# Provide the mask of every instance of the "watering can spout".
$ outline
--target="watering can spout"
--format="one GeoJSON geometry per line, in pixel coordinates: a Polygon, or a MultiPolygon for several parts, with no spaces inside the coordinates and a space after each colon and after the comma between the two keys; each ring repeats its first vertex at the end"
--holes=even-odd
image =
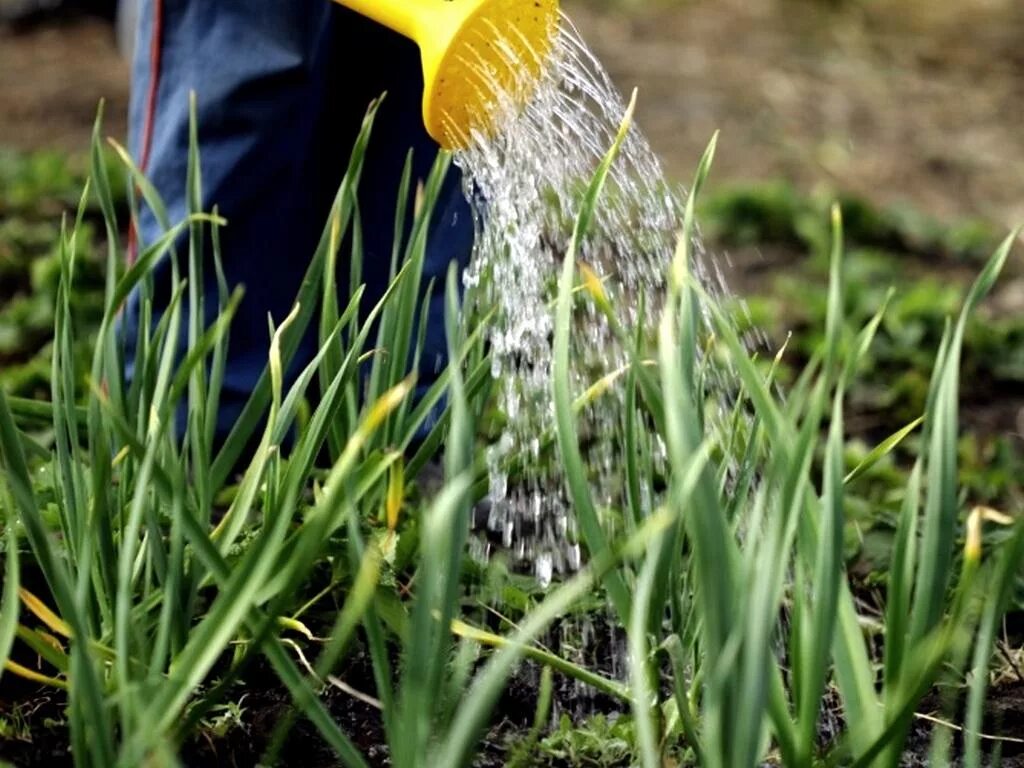
{"type": "Polygon", "coordinates": [[[502,93],[521,100],[529,96],[530,88],[540,76],[558,25],[558,0],[335,0],[341,4],[390,28],[417,43],[421,52],[424,80],[423,117],[428,132],[444,149],[459,149],[467,144],[473,132],[492,133],[495,127],[498,95],[502,93]]]}

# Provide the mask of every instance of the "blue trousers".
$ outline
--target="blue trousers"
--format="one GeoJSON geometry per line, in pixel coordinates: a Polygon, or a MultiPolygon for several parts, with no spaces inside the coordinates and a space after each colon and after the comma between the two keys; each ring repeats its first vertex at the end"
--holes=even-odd
{"type": "MultiPolygon", "coordinates": [[[[172,224],[185,216],[189,93],[196,92],[205,211],[216,205],[229,224],[221,232],[223,266],[229,285],[244,284],[246,295],[232,324],[218,435],[226,436],[266,364],[269,345],[267,314],[278,323],[289,313],[321,233],[369,102],[387,91],[372,134],[358,194],[364,240],[364,308],[372,307],[387,285],[394,233],[394,216],[400,178],[408,149],[414,150],[414,179],[425,179],[438,150],[423,128],[421,115],[422,81],[418,49],[412,42],[328,0],[141,0],[130,110],[130,148],[165,201],[172,224]]],[[[433,223],[426,256],[424,286],[435,276],[435,294],[427,297],[430,318],[419,374],[421,392],[444,366],[443,279],[452,259],[464,267],[472,250],[473,220],[454,168],[445,183],[433,223]]],[[[127,375],[132,375],[140,310],[138,293],[130,297],[124,316],[127,375]]],[[[170,299],[170,263],[155,267],[156,322],[170,299]]],[[[138,236],[143,246],[162,234],[151,211],[141,210],[138,236]]],[[[216,282],[211,262],[205,276],[207,322],[212,322],[216,303],[216,282]]],[[[301,346],[292,375],[316,353],[316,336],[312,331],[301,346]]],[[[342,307],[346,302],[349,267],[342,247],[338,268],[342,307]]]]}

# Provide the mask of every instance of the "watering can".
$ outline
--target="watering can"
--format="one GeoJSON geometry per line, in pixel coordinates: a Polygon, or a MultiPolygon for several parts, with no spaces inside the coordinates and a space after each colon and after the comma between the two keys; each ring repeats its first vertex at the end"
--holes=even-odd
{"type": "Polygon", "coordinates": [[[551,46],[558,20],[558,0],[335,0],[341,4],[417,42],[421,52],[424,81],[423,116],[427,131],[444,149],[457,149],[467,145],[474,130],[490,135],[495,127],[497,93],[504,92],[520,100],[528,96],[529,85],[538,79],[551,46]]]}

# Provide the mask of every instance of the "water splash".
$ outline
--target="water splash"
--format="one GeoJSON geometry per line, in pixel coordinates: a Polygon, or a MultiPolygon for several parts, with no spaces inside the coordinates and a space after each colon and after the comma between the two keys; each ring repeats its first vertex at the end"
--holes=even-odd
{"type": "MultiPolygon", "coordinates": [[[[564,489],[559,463],[553,450],[554,412],[551,390],[553,319],[559,269],[589,180],[613,142],[626,109],[625,100],[569,20],[563,16],[545,75],[525,108],[509,95],[499,106],[502,129],[494,135],[475,134],[455,158],[477,218],[475,255],[464,277],[468,293],[482,311],[493,311],[489,339],[501,406],[508,420],[506,432],[489,451],[491,511],[486,525],[517,560],[532,563],[536,577],[545,585],[555,574],[578,569],[581,557],[575,522],[564,489]],[[510,479],[508,458],[525,457],[510,479]]],[[[588,234],[578,251],[580,259],[604,281],[619,321],[636,332],[653,334],[667,268],[674,253],[685,202],[685,190],[667,183],[659,161],[639,129],[631,126],[611,171],[588,234]]],[[[618,525],[611,510],[623,509],[622,449],[624,388],[620,379],[579,415],[578,430],[592,478],[593,496],[609,527],[618,525]]],[[[628,355],[591,301],[576,310],[570,348],[572,388],[579,394],[601,377],[623,368],[628,355]]],[[[694,274],[711,295],[721,294],[725,283],[696,241],[694,274]]],[[[664,461],[664,445],[656,444],[649,449],[656,464],[664,461]]],[[[650,493],[646,503],[657,503],[650,493]]]]}

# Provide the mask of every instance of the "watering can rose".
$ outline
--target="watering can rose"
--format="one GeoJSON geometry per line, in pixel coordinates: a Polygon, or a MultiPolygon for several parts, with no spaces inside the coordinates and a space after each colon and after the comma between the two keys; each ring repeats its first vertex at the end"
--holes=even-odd
{"type": "Polygon", "coordinates": [[[386,26],[416,42],[421,52],[424,80],[423,117],[428,132],[445,149],[458,149],[468,144],[474,130],[490,134],[495,126],[497,107],[502,96],[507,96],[522,104],[541,75],[558,24],[559,8],[557,0],[336,0],[341,4],[386,26]]]}

